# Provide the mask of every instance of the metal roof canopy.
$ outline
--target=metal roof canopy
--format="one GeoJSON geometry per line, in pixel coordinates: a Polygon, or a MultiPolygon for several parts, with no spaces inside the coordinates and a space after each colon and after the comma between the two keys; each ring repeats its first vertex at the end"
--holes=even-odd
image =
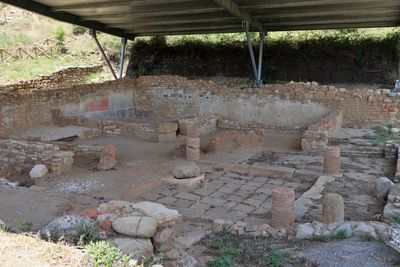
{"type": "Polygon", "coordinates": [[[128,39],[133,39],[137,36],[202,34],[243,32],[242,22],[246,21],[249,25],[249,30],[255,32],[298,30],[380,27],[400,26],[400,0],[68,0],[2,0],[3,2],[62,21],[75,24],[128,39]]]}

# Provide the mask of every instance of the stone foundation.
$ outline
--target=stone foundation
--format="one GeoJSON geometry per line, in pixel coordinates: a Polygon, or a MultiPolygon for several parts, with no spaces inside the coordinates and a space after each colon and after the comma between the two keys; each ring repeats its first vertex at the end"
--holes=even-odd
{"type": "Polygon", "coordinates": [[[216,133],[210,138],[209,143],[206,149],[207,152],[214,152],[229,149],[234,149],[247,147],[261,144],[264,140],[265,136],[263,131],[257,130],[243,131],[235,130],[224,130],[216,133]]]}
{"type": "Polygon", "coordinates": [[[10,173],[29,171],[35,164],[43,164],[47,166],[50,171],[57,175],[71,168],[73,161],[74,151],[61,151],[59,146],[56,145],[38,142],[21,141],[13,140],[4,140],[0,142],[0,173],[7,175],[10,173]]]}
{"type": "Polygon", "coordinates": [[[309,126],[302,136],[301,141],[301,146],[302,150],[309,151],[318,151],[325,150],[328,144],[329,138],[333,134],[337,132],[341,129],[343,121],[343,111],[332,111],[329,115],[318,122],[309,126]]]}

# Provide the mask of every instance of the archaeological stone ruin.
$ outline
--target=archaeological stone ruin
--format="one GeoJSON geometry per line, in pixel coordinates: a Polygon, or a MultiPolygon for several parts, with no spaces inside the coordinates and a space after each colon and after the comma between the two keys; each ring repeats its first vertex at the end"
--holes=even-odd
{"type": "Polygon", "coordinates": [[[97,84],[71,85],[53,87],[16,85],[0,87],[0,170],[2,203],[12,196],[26,199],[24,204],[14,202],[2,207],[1,218],[7,225],[15,219],[14,210],[22,207],[24,216],[29,217],[43,236],[51,236],[55,230],[67,238],[76,234],[76,225],[98,225],[98,234],[138,260],[163,252],[165,266],[196,266],[197,260],[192,255],[191,246],[207,234],[229,230],[232,234],[291,240],[316,239],[339,235],[360,237],[393,242],[391,226],[400,212],[398,178],[398,145],[396,141],[399,104],[398,96],[390,95],[388,90],[348,89],[310,83],[294,82],[265,85],[258,89],[247,87],[240,82],[226,86],[202,79],[191,80],[177,76],[144,76],[134,80],[124,79],[97,84]],[[375,145],[373,136],[381,132],[391,138],[375,145]],[[51,201],[44,206],[37,206],[47,199],[51,201]]]}

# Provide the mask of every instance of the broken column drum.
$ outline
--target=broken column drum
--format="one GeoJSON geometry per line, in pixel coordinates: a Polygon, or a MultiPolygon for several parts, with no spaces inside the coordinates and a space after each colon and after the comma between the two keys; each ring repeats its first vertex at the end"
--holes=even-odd
{"type": "Polygon", "coordinates": [[[186,156],[187,160],[199,160],[200,158],[200,139],[198,138],[187,138],[186,141],[186,156]]]}
{"type": "Polygon", "coordinates": [[[295,198],[295,194],[294,189],[285,187],[277,187],[272,192],[272,226],[277,228],[286,227],[290,225],[294,224],[295,218],[294,204],[295,198]]]}
{"type": "Polygon", "coordinates": [[[341,171],[340,146],[331,146],[326,149],[324,157],[323,168],[323,173],[326,174],[339,174],[341,171]]]}
{"type": "Polygon", "coordinates": [[[333,193],[329,193],[327,194],[326,194],[323,200],[322,216],[322,220],[325,224],[338,223],[342,223],[344,220],[344,203],[343,199],[339,194],[333,193]]]}

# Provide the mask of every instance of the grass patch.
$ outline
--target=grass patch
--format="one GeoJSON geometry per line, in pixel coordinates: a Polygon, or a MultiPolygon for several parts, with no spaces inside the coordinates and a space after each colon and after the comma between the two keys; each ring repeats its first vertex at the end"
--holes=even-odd
{"type": "Polygon", "coordinates": [[[334,236],[336,240],[343,240],[347,238],[348,237],[347,235],[347,231],[343,229],[344,230],[340,230],[334,235],[336,236],[334,236]]]}
{"type": "Polygon", "coordinates": [[[32,231],[33,227],[33,223],[29,222],[24,222],[20,224],[20,230],[23,232],[28,232],[32,231]]]}
{"type": "Polygon", "coordinates": [[[85,246],[84,250],[85,254],[83,261],[84,266],[90,266],[97,267],[101,266],[106,267],[112,267],[116,266],[121,267],[128,267],[132,266],[130,257],[124,254],[117,248],[109,243],[105,241],[101,241],[94,243],[92,242],[85,246]]]}
{"type": "Polygon", "coordinates": [[[75,235],[73,242],[73,243],[78,245],[79,246],[87,245],[88,244],[93,243],[99,240],[98,233],[98,229],[97,225],[92,226],[84,223],[83,223],[78,226],[76,237],[75,235]]]}
{"type": "Polygon", "coordinates": [[[217,257],[207,262],[207,266],[210,267],[229,267],[233,266],[233,262],[232,257],[228,256],[223,256],[221,257],[217,257]]]}
{"type": "Polygon", "coordinates": [[[77,59],[70,56],[66,56],[61,59],[52,59],[42,58],[34,59],[18,60],[14,62],[10,62],[5,64],[0,64],[0,82],[10,83],[15,82],[21,80],[27,80],[43,76],[49,75],[55,72],[68,67],[77,66],[88,66],[96,64],[93,59],[85,58],[77,59]]]}
{"type": "MultiPolygon", "coordinates": [[[[226,266],[252,266],[256,267],[275,266],[283,266],[287,264],[292,264],[295,266],[300,263],[300,259],[288,253],[283,253],[284,249],[292,246],[290,241],[270,238],[259,237],[240,235],[233,235],[227,231],[223,231],[218,233],[214,233],[204,238],[200,243],[206,247],[206,253],[214,258],[208,262],[207,266],[211,267],[226,266]]],[[[298,247],[307,246],[312,242],[306,241],[300,243],[297,241],[293,241],[293,246],[298,247]]]]}
{"type": "Polygon", "coordinates": [[[0,253],[0,266],[55,266],[72,267],[81,266],[80,263],[84,255],[82,251],[74,247],[71,247],[61,243],[54,243],[48,242],[37,237],[23,234],[8,233],[0,230],[0,251],[3,251],[7,253],[0,253]]]}
{"type": "Polygon", "coordinates": [[[384,145],[386,141],[392,140],[399,144],[400,140],[400,134],[398,133],[392,133],[391,130],[393,127],[392,125],[388,125],[388,127],[377,127],[374,132],[374,134],[369,134],[362,136],[366,139],[370,140],[372,145],[375,146],[379,146],[384,145]]]}
{"type": "Polygon", "coordinates": [[[266,259],[266,262],[267,266],[272,267],[279,267],[283,266],[285,262],[285,258],[286,254],[282,251],[278,250],[272,250],[268,255],[266,259]]]}
{"type": "Polygon", "coordinates": [[[329,235],[321,235],[319,236],[313,237],[312,241],[313,240],[319,242],[328,242],[332,240],[332,237],[329,235]]]}
{"type": "Polygon", "coordinates": [[[358,236],[359,241],[366,242],[375,241],[375,239],[368,234],[366,233],[360,233],[358,236]]]}

